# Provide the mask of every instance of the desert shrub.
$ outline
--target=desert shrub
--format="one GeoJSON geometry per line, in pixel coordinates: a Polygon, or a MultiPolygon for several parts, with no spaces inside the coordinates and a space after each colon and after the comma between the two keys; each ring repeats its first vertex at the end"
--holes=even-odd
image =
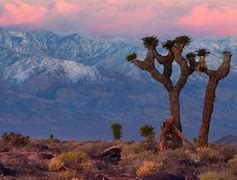
{"type": "Polygon", "coordinates": [[[156,162],[152,161],[149,161],[145,160],[146,161],[142,161],[144,162],[137,168],[136,173],[138,177],[144,177],[150,175],[156,171],[156,162]]]}
{"type": "Polygon", "coordinates": [[[29,137],[28,136],[24,136],[18,133],[11,132],[9,133],[4,133],[2,136],[3,142],[10,145],[19,147],[20,146],[25,146],[30,143],[29,137]]]}
{"type": "Polygon", "coordinates": [[[121,137],[121,130],[122,126],[120,124],[116,123],[115,123],[111,125],[112,132],[113,134],[114,140],[119,140],[121,137]]]}
{"type": "Polygon", "coordinates": [[[219,161],[221,157],[220,156],[219,152],[216,149],[207,147],[202,147],[204,148],[198,148],[197,150],[200,160],[204,162],[211,163],[215,163],[219,161]]]}
{"type": "Polygon", "coordinates": [[[199,175],[200,180],[234,180],[237,178],[229,171],[209,171],[204,173],[203,173],[199,175]]]}

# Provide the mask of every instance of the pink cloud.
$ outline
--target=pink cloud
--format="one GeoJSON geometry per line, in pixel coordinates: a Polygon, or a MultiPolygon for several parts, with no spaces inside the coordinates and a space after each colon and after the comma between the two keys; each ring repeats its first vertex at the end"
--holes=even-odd
{"type": "Polygon", "coordinates": [[[81,7],[80,4],[66,2],[65,0],[57,0],[54,5],[53,7],[53,11],[54,13],[69,14],[75,13],[79,11],[80,11],[81,7]]]}
{"type": "Polygon", "coordinates": [[[185,15],[179,18],[176,24],[176,25],[187,28],[187,31],[192,31],[201,34],[209,34],[224,35],[237,34],[237,6],[226,6],[211,8],[206,4],[203,4],[193,8],[192,11],[185,15]]]}
{"type": "Polygon", "coordinates": [[[2,8],[3,10],[2,14],[0,16],[0,25],[4,25],[5,26],[9,25],[26,24],[40,24],[42,21],[48,9],[43,6],[39,5],[30,5],[21,1],[14,1],[16,2],[5,3],[2,8]]]}
{"type": "Polygon", "coordinates": [[[28,0],[0,0],[0,26],[22,26],[32,28],[43,28],[55,30],[62,32],[84,32],[95,35],[104,36],[115,36],[132,37],[137,38],[147,34],[164,35],[177,35],[185,33],[192,35],[207,35],[211,34],[222,35],[226,35],[237,34],[237,7],[236,0],[205,0],[206,5],[199,2],[201,1],[181,0],[105,0],[40,0],[36,1],[28,0]]]}

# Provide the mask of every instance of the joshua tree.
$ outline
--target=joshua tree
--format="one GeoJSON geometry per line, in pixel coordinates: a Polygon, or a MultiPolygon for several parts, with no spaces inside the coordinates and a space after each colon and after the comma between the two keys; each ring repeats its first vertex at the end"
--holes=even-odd
{"type": "Polygon", "coordinates": [[[226,77],[229,73],[230,69],[230,64],[232,55],[230,51],[225,51],[223,52],[224,56],[224,58],[221,64],[217,70],[210,70],[205,63],[205,56],[209,54],[206,49],[201,49],[197,51],[200,58],[199,62],[203,62],[203,65],[198,66],[200,71],[204,72],[208,77],[209,78],[205,94],[204,107],[203,106],[202,123],[201,128],[199,133],[198,144],[199,147],[207,146],[208,144],[208,136],[211,119],[215,98],[216,89],[219,82],[221,80],[226,77]]]}
{"type": "Polygon", "coordinates": [[[114,123],[114,125],[113,123],[111,127],[114,139],[115,140],[120,140],[121,136],[121,130],[122,126],[120,124],[116,123],[114,123]]]}
{"type": "MultiPolygon", "coordinates": [[[[131,54],[127,56],[127,60],[133,63],[138,67],[143,70],[149,72],[153,79],[159,82],[164,86],[168,93],[169,97],[170,113],[174,118],[174,123],[177,128],[182,132],[182,128],[180,118],[180,103],[179,99],[180,93],[182,89],[185,85],[189,76],[193,73],[196,68],[195,56],[194,53],[188,53],[185,59],[182,54],[184,49],[192,40],[187,36],[181,36],[177,37],[173,40],[168,40],[162,44],[164,49],[165,47],[168,51],[164,57],[156,50],[159,40],[154,36],[149,37],[145,37],[142,39],[144,45],[147,50],[146,58],[142,61],[137,59],[136,53],[131,54]],[[179,65],[181,72],[178,80],[175,85],[171,79],[173,62],[175,62],[179,65]],[[163,72],[160,72],[156,67],[156,60],[159,65],[163,66],[163,72]]],[[[182,142],[179,140],[177,136],[173,136],[174,145],[181,145],[182,142]]]]}
{"type": "Polygon", "coordinates": [[[149,125],[145,125],[140,128],[140,132],[141,136],[145,137],[147,140],[152,139],[153,139],[155,135],[154,131],[154,127],[153,127],[149,125]]]}

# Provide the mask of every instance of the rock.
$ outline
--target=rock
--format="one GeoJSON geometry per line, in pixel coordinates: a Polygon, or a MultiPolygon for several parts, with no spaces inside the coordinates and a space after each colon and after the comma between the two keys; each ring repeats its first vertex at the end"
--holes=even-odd
{"type": "Polygon", "coordinates": [[[6,168],[4,164],[0,163],[0,174],[1,176],[5,176],[9,174],[9,169],[7,167],[6,168]]]}
{"type": "Polygon", "coordinates": [[[41,152],[40,155],[43,159],[52,159],[53,157],[53,153],[51,152],[41,152]]]}
{"type": "Polygon", "coordinates": [[[98,154],[94,156],[95,155],[91,155],[92,159],[102,160],[103,161],[107,163],[111,163],[115,164],[119,161],[121,160],[121,149],[117,147],[113,147],[109,148],[105,150],[101,153],[98,154]]]}
{"type": "Polygon", "coordinates": [[[143,180],[185,180],[185,177],[180,175],[176,175],[165,173],[157,173],[155,174],[154,174],[144,177],[143,180]]]}

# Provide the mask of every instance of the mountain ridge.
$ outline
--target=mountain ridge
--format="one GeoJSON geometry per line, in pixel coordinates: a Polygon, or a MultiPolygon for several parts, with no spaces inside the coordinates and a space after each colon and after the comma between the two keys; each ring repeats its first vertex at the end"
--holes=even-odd
{"type": "MultiPolygon", "coordinates": [[[[154,125],[158,132],[159,125],[168,114],[167,94],[162,86],[150,78],[148,74],[138,69],[126,61],[127,54],[136,51],[142,59],[146,53],[141,43],[120,40],[112,40],[84,37],[78,34],[58,35],[52,32],[46,31],[14,32],[2,29],[0,33],[0,92],[2,96],[0,100],[0,121],[2,125],[0,132],[10,129],[27,133],[39,137],[45,134],[53,133],[62,138],[92,139],[96,136],[106,140],[110,138],[110,125],[115,121],[119,121],[124,126],[124,139],[140,139],[137,130],[141,125],[148,123],[154,125]],[[32,130],[32,125],[40,128],[32,130]]],[[[208,47],[212,53],[207,61],[211,67],[216,68],[220,62],[222,50],[227,49],[234,51],[231,74],[219,84],[217,99],[213,116],[213,127],[211,131],[211,138],[216,138],[237,130],[236,114],[237,94],[235,90],[237,86],[235,79],[236,73],[237,38],[210,41],[202,40],[194,41],[185,51],[194,50],[198,47],[208,47]],[[215,130],[220,131],[219,135],[214,134],[215,130]]],[[[182,120],[184,125],[185,132],[189,138],[196,136],[200,122],[206,77],[196,73],[190,79],[182,92],[181,97],[182,120]]],[[[175,65],[175,75],[171,78],[175,81],[180,72],[175,65]]]]}

